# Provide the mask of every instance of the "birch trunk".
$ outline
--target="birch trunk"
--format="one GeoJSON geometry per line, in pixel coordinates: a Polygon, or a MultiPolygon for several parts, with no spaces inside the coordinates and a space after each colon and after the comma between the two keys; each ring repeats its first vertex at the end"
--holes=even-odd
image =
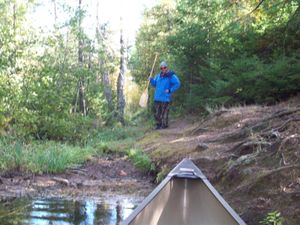
{"type": "MultiPolygon", "coordinates": [[[[113,106],[112,93],[111,82],[110,82],[108,69],[106,65],[107,61],[107,58],[103,55],[104,56],[99,55],[98,62],[102,72],[101,81],[102,84],[104,89],[104,94],[108,107],[108,111],[112,112],[114,108],[113,106]]],[[[108,47],[105,45],[106,29],[103,30],[101,34],[100,30],[99,15],[98,16],[99,8],[99,0],[97,0],[96,15],[96,38],[99,46],[101,46],[104,48],[108,47]]],[[[96,82],[98,83],[100,79],[98,75],[96,78],[96,82]]],[[[105,54],[109,56],[109,54],[105,49],[105,54]]]]}
{"type": "MultiPolygon", "coordinates": [[[[79,31],[78,50],[78,61],[81,69],[83,66],[83,45],[82,34],[82,30],[81,26],[82,18],[81,6],[82,0],[79,0],[79,10],[78,27],[79,31]]],[[[84,75],[82,75],[79,82],[79,109],[81,113],[82,113],[85,117],[87,113],[86,109],[85,92],[85,82],[84,75]]]]}
{"type": "Polygon", "coordinates": [[[124,44],[123,35],[122,29],[121,28],[120,37],[120,47],[121,45],[120,52],[120,70],[117,83],[117,116],[119,121],[123,124],[125,123],[124,118],[125,100],[124,92],[125,76],[125,48],[124,44]]]}

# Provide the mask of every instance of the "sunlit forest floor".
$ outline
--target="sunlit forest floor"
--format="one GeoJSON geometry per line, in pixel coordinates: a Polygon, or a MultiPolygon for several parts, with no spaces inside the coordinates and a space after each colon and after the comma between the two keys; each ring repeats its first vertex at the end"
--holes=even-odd
{"type": "Polygon", "coordinates": [[[87,150],[83,163],[75,160],[78,164],[71,164],[62,172],[25,171],[21,170],[22,166],[0,173],[0,195],[3,200],[20,196],[86,196],[97,197],[104,193],[117,193],[145,196],[152,191],[155,185],[152,181],[160,182],[173,167],[184,158],[191,158],[199,167],[225,199],[241,216],[248,225],[258,224],[268,212],[280,211],[285,220],[284,224],[291,225],[300,224],[299,192],[300,184],[300,96],[296,96],[288,101],[271,106],[243,106],[230,108],[210,109],[211,113],[207,116],[190,115],[171,119],[169,128],[157,131],[150,129],[148,125],[114,129],[102,134],[97,138],[108,141],[103,143],[93,139],[87,147],[93,150],[87,150]]]}

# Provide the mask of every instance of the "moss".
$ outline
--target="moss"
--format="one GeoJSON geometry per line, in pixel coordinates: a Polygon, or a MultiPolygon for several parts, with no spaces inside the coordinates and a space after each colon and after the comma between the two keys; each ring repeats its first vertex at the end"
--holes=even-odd
{"type": "Polygon", "coordinates": [[[161,136],[159,132],[150,132],[152,133],[148,133],[137,143],[140,145],[145,145],[151,143],[156,142],[159,137],[160,139],[160,135],[161,136]]]}
{"type": "Polygon", "coordinates": [[[164,145],[162,146],[161,146],[155,150],[151,153],[150,154],[151,158],[158,159],[156,158],[163,159],[168,158],[174,154],[174,149],[169,145],[164,145]]]}
{"type": "Polygon", "coordinates": [[[210,127],[220,129],[227,127],[234,124],[239,121],[240,121],[240,117],[236,115],[232,115],[232,116],[225,118],[227,117],[218,117],[214,120],[213,120],[209,126],[210,127]]]}

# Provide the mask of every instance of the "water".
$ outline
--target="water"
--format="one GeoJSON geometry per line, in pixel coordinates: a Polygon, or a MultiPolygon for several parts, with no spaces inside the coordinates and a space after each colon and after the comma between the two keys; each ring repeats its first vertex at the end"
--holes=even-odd
{"type": "Polygon", "coordinates": [[[116,200],[109,199],[107,200],[97,201],[90,199],[76,201],[59,198],[52,198],[48,199],[20,199],[10,202],[4,203],[0,203],[0,225],[13,224],[48,225],[91,225],[95,224],[108,225],[114,225],[118,224],[130,214],[141,200],[142,199],[130,199],[124,198],[116,200]]]}

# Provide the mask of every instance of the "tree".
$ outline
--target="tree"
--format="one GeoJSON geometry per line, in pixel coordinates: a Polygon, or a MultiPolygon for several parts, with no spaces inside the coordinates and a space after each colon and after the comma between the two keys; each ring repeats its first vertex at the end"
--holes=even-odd
{"type": "MultiPolygon", "coordinates": [[[[100,73],[102,73],[101,78],[101,82],[103,86],[104,95],[108,106],[108,109],[111,113],[114,109],[113,104],[113,98],[112,91],[111,82],[109,78],[110,70],[112,70],[111,66],[109,66],[109,61],[114,61],[114,57],[113,55],[114,53],[107,43],[108,35],[107,24],[100,25],[99,20],[98,12],[99,6],[99,0],[97,0],[96,23],[96,37],[99,48],[98,53],[98,62],[100,69],[100,73]]],[[[100,80],[99,77],[98,80],[100,80]]]]}
{"type": "MultiPolygon", "coordinates": [[[[83,43],[81,21],[82,23],[82,15],[81,4],[82,0],[79,0],[78,11],[78,33],[79,31],[78,38],[78,62],[81,69],[83,66],[83,43]]],[[[77,103],[77,99],[80,99],[79,100],[79,108],[81,113],[82,113],[85,117],[87,113],[87,109],[85,95],[85,79],[84,74],[82,74],[78,83],[78,98],[76,96],[76,105],[77,103]]],[[[76,111],[76,106],[75,109],[76,111]]]]}
{"type": "Polygon", "coordinates": [[[125,71],[126,67],[125,62],[125,46],[123,38],[123,32],[121,27],[120,36],[120,69],[117,84],[117,115],[118,121],[122,123],[123,125],[125,122],[124,118],[125,100],[124,92],[125,76],[125,71]]]}
{"type": "Polygon", "coordinates": [[[0,41],[1,45],[0,68],[0,132],[8,130],[16,135],[25,136],[29,135],[38,138],[48,139],[71,140],[81,137],[82,133],[88,131],[84,127],[91,128],[91,121],[98,121],[103,125],[112,111],[107,107],[102,86],[95,82],[105,69],[109,74],[113,72],[116,65],[115,61],[104,57],[109,50],[106,44],[97,45],[87,36],[81,24],[85,14],[83,2],[79,1],[76,9],[60,4],[53,0],[51,4],[62,16],[55,16],[55,20],[53,32],[41,35],[43,31],[32,29],[29,24],[24,23],[27,10],[35,5],[28,3],[21,3],[17,1],[0,1],[0,41]],[[99,62],[103,59],[104,64],[99,66],[99,62]],[[66,21],[61,20],[67,17],[62,14],[68,15],[66,21]]]}

